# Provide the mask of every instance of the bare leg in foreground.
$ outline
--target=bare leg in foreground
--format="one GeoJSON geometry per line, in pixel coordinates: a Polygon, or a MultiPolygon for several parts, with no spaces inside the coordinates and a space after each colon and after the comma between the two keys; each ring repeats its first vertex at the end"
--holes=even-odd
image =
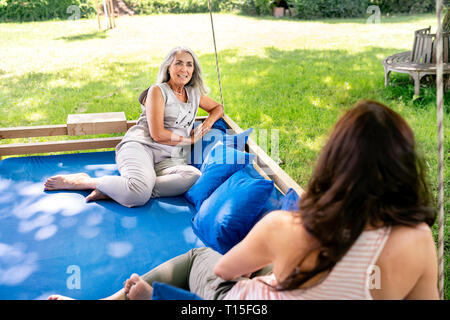
{"type": "MultiPolygon", "coordinates": [[[[102,300],[125,300],[126,295],[130,300],[150,300],[153,292],[153,288],[145,281],[138,275],[133,273],[130,278],[126,280],[124,284],[124,288],[120,290],[112,295],[102,300]]],[[[58,295],[52,295],[48,297],[48,300],[75,300],[69,297],[58,295]]]]}

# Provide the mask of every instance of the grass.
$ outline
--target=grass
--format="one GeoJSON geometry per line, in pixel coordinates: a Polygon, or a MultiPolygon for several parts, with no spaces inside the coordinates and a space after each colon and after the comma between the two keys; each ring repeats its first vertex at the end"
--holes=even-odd
{"type": "MultiPolygon", "coordinates": [[[[436,198],[437,168],[436,95],[434,86],[422,87],[420,97],[415,97],[413,85],[408,76],[394,73],[391,78],[392,86],[384,88],[384,73],[381,61],[386,56],[411,49],[414,31],[431,25],[435,31],[435,17],[431,15],[384,17],[379,25],[367,25],[363,19],[299,21],[268,18],[252,18],[227,14],[217,14],[214,18],[226,113],[243,128],[254,127],[258,139],[266,131],[269,138],[274,131],[279,137],[279,157],[282,168],[302,186],[306,185],[318,154],[336,120],[357,101],[363,98],[375,99],[388,105],[403,116],[415,131],[416,139],[425,158],[433,191],[436,198]]],[[[220,101],[209,17],[205,14],[122,17],[117,20],[118,29],[98,32],[96,20],[56,21],[0,24],[0,127],[65,123],[67,115],[71,113],[124,111],[129,119],[137,119],[141,111],[137,98],[140,92],[154,82],[161,61],[170,48],[183,43],[191,48],[199,55],[206,82],[211,89],[210,96],[220,101]]],[[[445,207],[448,220],[450,174],[449,170],[449,92],[446,96],[444,123],[445,137],[445,207]]],[[[275,145],[268,141],[268,154],[274,156],[275,145]]],[[[445,257],[448,266],[449,243],[446,236],[445,257]]],[[[448,271],[446,277],[446,296],[449,296],[448,271]]]]}

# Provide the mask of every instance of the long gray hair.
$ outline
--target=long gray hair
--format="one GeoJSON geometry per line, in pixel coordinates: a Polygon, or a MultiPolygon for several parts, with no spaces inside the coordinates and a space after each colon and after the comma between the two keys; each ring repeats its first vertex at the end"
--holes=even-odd
{"type": "Polygon", "coordinates": [[[199,61],[197,57],[193,51],[189,48],[182,46],[177,47],[173,48],[162,62],[160,66],[159,71],[157,78],[157,83],[162,83],[167,82],[170,78],[169,74],[168,69],[174,60],[176,54],[180,52],[184,52],[188,53],[192,56],[194,63],[194,71],[191,79],[187,85],[199,89],[202,95],[207,93],[207,89],[204,84],[202,76],[202,72],[199,61]]]}
{"type": "MultiPolygon", "coordinates": [[[[192,75],[191,79],[187,84],[187,86],[191,86],[198,89],[202,95],[207,94],[209,90],[205,85],[203,80],[201,67],[198,59],[194,52],[190,48],[183,46],[178,46],[173,48],[161,63],[157,77],[157,83],[163,83],[169,81],[170,75],[168,70],[170,66],[174,60],[176,54],[180,52],[184,52],[188,53],[192,56],[194,63],[194,71],[192,75]]],[[[144,90],[139,97],[139,102],[144,106],[146,96],[149,88],[144,90]]]]}

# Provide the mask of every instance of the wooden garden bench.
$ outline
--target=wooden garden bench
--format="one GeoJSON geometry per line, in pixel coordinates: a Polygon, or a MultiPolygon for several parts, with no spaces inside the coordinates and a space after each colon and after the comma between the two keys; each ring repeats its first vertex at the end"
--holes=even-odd
{"type": "MultiPolygon", "coordinates": [[[[435,34],[430,34],[431,27],[427,28],[415,31],[415,37],[412,51],[403,52],[392,55],[383,60],[383,64],[385,72],[385,86],[389,86],[389,76],[392,71],[403,73],[407,73],[414,79],[415,95],[419,95],[420,91],[420,80],[426,75],[436,75],[436,65],[435,34]]],[[[450,33],[443,33],[443,39],[444,49],[443,53],[444,65],[444,74],[450,74],[450,64],[448,63],[450,46],[449,43],[450,33]]]]}

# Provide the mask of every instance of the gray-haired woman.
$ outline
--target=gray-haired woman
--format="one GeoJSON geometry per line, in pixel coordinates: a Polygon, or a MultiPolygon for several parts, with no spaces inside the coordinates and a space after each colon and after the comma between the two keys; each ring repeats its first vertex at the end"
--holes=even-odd
{"type": "Polygon", "coordinates": [[[160,66],[157,83],[143,92],[139,98],[143,111],[136,125],[129,129],[122,140],[116,148],[116,161],[121,176],[105,176],[98,178],[93,178],[85,173],[53,176],[46,181],[44,190],[94,190],[85,200],[89,201],[110,198],[127,207],[139,206],[143,205],[152,197],[176,196],[184,193],[194,184],[201,174],[198,169],[187,164],[187,156],[189,152],[185,149],[199,140],[203,135],[209,131],[214,123],[223,116],[223,106],[207,96],[198,59],[191,49],[184,47],[177,47],[171,50],[160,66]],[[203,123],[194,130],[193,125],[199,107],[207,111],[209,115],[203,123]]]}

